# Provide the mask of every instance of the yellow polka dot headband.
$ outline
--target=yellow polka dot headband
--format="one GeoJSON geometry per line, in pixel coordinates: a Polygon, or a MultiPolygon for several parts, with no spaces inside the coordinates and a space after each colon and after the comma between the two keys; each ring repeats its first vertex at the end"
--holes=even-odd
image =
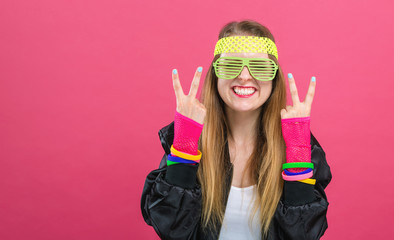
{"type": "Polygon", "coordinates": [[[274,42],[270,39],[265,37],[247,36],[232,36],[219,39],[215,47],[214,55],[225,53],[237,53],[241,52],[260,53],[265,53],[270,54],[274,56],[278,59],[278,55],[277,48],[274,42]]]}

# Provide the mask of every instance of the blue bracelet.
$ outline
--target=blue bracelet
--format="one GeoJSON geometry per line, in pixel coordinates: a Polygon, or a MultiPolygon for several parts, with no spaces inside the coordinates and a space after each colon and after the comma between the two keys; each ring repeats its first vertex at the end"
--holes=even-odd
{"type": "Polygon", "coordinates": [[[284,169],[285,174],[288,175],[298,175],[308,173],[312,171],[312,168],[308,168],[308,169],[301,172],[293,173],[295,172],[290,172],[286,169],[284,169]]]}
{"type": "Polygon", "coordinates": [[[169,154],[167,159],[174,162],[182,163],[186,163],[193,164],[198,162],[190,160],[189,160],[175,156],[173,156],[170,154],[169,154]]]}

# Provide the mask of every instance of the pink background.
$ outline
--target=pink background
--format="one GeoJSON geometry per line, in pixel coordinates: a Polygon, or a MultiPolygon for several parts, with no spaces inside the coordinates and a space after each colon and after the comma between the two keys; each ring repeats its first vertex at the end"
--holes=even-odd
{"type": "Polygon", "coordinates": [[[293,72],[302,102],[305,96],[310,78],[316,75],[317,83],[311,118],[311,129],[325,151],[334,178],[326,190],[329,200],[328,222],[329,227],[322,239],[391,239],[394,233],[392,225],[394,212],[392,174],[386,170],[393,169],[393,91],[394,21],[392,15],[393,1],[338,0],[274,1],[161,1],[151,2],[118,0],[96,1],[54,1],[50,0],[28,1],[2,0],[0,7],[0,240],[46,239],[158,239],[154,230],[143,221],[140,209],[140,197],[146,174],[158,167],[163,151],[158,136],[158,130],[172,121],[176,105],[170,71],[177,67],[185,93],[188,92],[195,69],[200,65],[204,67],[203,78],[211,60],[218,33],[223,25],[232,20],[254,19],[267,26],[275,36],[279,53],[279,61],[285,73],[293,72]]]}

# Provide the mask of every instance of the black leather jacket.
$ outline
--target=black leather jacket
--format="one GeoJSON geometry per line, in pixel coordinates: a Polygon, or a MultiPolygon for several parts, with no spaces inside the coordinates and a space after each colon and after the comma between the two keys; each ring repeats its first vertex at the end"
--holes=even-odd
{"type": "MultiPolygon", "coordinates": [[[[174,121],[159,131],[160,140],[165,152],[158,169],[151,171],[146,178],[141,200],[141,210],[145,222],[153,227],[161,239],[181,240],[188,239],[202,239],[207,240],[218,239],[219,232],[201,228],[200,220],[201,212],[201,189],[196,176],[198,165],[178,164],[167,166],[166,162],[174,136],[174,121]]],[[[328,226],[326,217],[327,209],[329,204],[324,190],[332,179],[330,168],[325,160],[325,152],[311,132],[311,159],[314,164],[313,176],[316,180],[316,186],[299,182],[284,181],[284,187],[282,196],[270,225],[268,240],[306,240],[319,239],[324,233],[328,226]]],[[[227,174],[226,189],[226,204],[231,185],[233,171],[233,166],[228,157],[226,170],[227,174]]]]}

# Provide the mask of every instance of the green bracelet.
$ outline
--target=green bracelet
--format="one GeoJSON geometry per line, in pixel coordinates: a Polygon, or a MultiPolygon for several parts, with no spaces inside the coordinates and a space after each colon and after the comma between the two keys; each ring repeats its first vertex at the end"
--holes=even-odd
{"type": "Polygon", "coordinates": [[[285,170],[283,169],[294,168],[310,168],[314,169],[314,164],[311,162],[293,162],[289,163],[284,163],[282,169],[285,170]]]}
{"type": "Polygon", "coordinates": [[[169,166],[175,164],[179,164],[179,162],[175,162],[173,161],[167,160],[167,166],[169,166]]]}

